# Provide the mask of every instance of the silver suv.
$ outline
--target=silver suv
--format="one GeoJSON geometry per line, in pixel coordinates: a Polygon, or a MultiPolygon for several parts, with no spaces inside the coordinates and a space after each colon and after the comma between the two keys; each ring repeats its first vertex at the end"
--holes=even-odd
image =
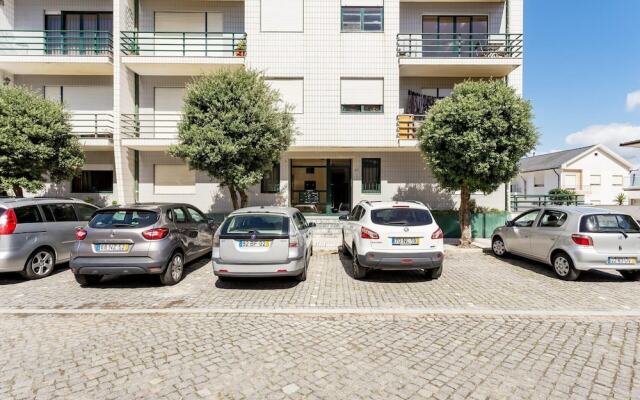
{"type": "Polygon", "coordinates": [[[50,275],[53,271],[56,264],[64,263],[69,260],[72,247],[75,241],[75,229],[90,220],[97,207],[79,200],[68,198],[0,198],[0,272],[20,272],[25,278],[32,279],[42,278],[50,275]]]}
{"type": "Polygon", "coordinates": [[[164,285],[174,285],[183,278],[184,264],[211,251],[213,234],[217,226],[195,207],[187,204],[165,204],[155,203],[108,207],[97,211],[86,228],[80,229],[76,232],[76,244],[73,249],[70,266],[78,283],[85,285],[98,283],[104,275],[157,274],[164,285]]]}

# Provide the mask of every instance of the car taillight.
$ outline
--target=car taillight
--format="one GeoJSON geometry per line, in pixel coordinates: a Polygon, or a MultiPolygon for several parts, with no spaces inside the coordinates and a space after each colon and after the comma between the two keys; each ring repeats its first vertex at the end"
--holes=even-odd
{"type": "Polygon", "coordinates": [[[593,241],[591,237],[585,235],[573,234],[571,237],[574,243],[581,246],[593,246],[593,241]]]}
{"type": "Polygon", "coordinates": [[[298,238],[294,236],[293,236],[289,238],[289,248],[297,248],[299,243],[298,242],[298,238]]]}
{"type": "Polygon", "coordinates": [[[0,235],[11,235],[15,230],[17,226],[17,218],[14,209],[7,209],[0,217],[0,235]]]}
{"type": "Polygon", "coordinates": [[[379,234],[367,228],[363,227],[361,229],[361,238],[364,239],[379,239],[379,234]]]}
{"type": "Polygon", "coordinates": [[[443,230],[442,232],[441,228],[439,228],[432,234],[431,239],[437,240],[439,239],[443,239],[444,237],[443,230]]]}
{"type": "Polygon", "coordinates": [[[78,229],[77,229],[75,234],[76,240],[80,241],[84,240],[87,236],[87,231],[81,228],[80,228],[78,229]]]}
{"type": "Polygon", "coordinates": [[[169,231],[169,229],[165,228],[155,228],[143,232],[142,235],[145,239],[150,240],[159,240],[164,238],[168,235],[169,231]]]}

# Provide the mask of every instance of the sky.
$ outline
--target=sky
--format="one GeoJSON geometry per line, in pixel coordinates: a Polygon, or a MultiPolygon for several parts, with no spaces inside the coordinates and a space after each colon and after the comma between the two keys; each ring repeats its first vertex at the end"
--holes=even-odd
{"type": "Polygon", "coordinates": [[[540,133],[540,141],[535,154],[603,143],[635,163],[640,165],[640,149],[618,147],[620,142],[640,140],[640,0],[525,0],[525,32],[524,97],[532,102],[535,115],[535,123],[540,133]]]}

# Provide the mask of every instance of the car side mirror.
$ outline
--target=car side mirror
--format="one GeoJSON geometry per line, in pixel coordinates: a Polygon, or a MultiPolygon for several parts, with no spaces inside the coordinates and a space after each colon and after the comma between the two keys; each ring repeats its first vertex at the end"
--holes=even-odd
{"type": "Polygon", "coordinates": [[[307,226],[309,227],[307,228],[314,228],[316,227],[316,223],[314,222],[309,222],[307,226]]]}
{"type": "Polygon", "coordinates": [[[348,216],[349,215],[340,215],[339,218],[339,220],[346,221],[349,219],[348,216]]]}
{"type": "Polygon", "coordinates": [[[505,226],[508,227],[512,227],[514,226],[514,222],[512,220],[508,220],[507,222],[506,220],[505,226]]]}

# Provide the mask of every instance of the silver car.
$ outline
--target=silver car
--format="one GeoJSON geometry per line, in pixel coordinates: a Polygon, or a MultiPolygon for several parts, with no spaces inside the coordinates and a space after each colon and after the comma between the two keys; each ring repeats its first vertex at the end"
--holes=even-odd
{"type": "Polygon", "coordinates": [[[225,220],[215,234],[214,239],[212,257],[214,274],[221,280],[228,277],[251,277],[294,276],[300,281],[306,280],[308,264],[313,252],[312,229],[316,224],[307,222],[301,212],[294,208],[272,207],[250,207],[233,212],[225,220]]]}
{"type": "Polygon", "coordinates": [[[174,285],[182,279],[185,264],[209,252],[212,245],[213,233],[217,226],[195,207],[187,204],[135,204],[133,205],[108,207],[97,211],[88,226],[76,232],[76,243],[73,249],[70,266],[78,283],[85,285],[96,284],[105,275],[157,274],[162,283],[166,285],[174,285]]]}
{"type": "Polygon", "coordinates": [[[53,271],[56,264],[64,263],[69,260],[72,247],[75,242],[75,229],[87,222],[98,208],[92,205],[79,200],[62,198],[0,198],[0,272],[20,272],[25,278],[32,279],[42,278],[50,275],[53,271]]]}
{"type": "Polygon", "coordinates": [[[559,278],[566,280],[576,280],[581,272],[593,269],[616,270],[628,280],[640,280],[640,226],[631,216],[610,210],[585,207],[553,207],[549,206],[527,211],[495,230],[492,237],[492,252],[499,257],[503,257],[510,253],[550,264],[559,278]]]}

